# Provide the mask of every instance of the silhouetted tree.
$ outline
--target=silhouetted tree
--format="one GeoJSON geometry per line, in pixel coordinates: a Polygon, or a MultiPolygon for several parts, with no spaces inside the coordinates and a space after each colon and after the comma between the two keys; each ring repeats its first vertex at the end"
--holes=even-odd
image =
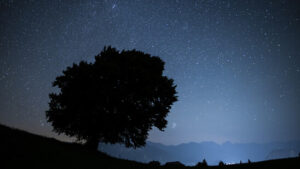
{"type": "Polygon", "coordinates": [[[196,166],[197,167],[207,167],[208,166],[206,160],[204,158],[202,162],[198,162],[196,166]]]}
{"type": "Polygon", "coordinates": [[[206,160],[204,159],[203,158],[202,165],[206,167],[207,165],[208,167],[206,160]]]}
{"type": "Polygon", "coordinates": [[[249,165],[251,162],[249,158],[248,161],[249,165]]]}
{"type": "Polygon", "coordinates": [[[92,149],[97,149],[98,142],[111,143],[123,143],[128,147],[137,147],[144,146],[149,131],[154,126],[163,131],[167,124],[166,117],[170,110],[173,103],[177,101],[176,90],[173,80],[163,75],[164,63],[159,57],[153,56],[136,50],[124,51],[119,52],[115,48],[105,47],[99,55],[95,56],[95,63],[89,63],[82,61],[78,64],[74,64],[63,71],[63,75],[57,77],[52,86],[60,88],[60,93],[52,93],[49,95],[50,99],[49,108],[46,112],[47,119],[52,125],[56,133],[64,133],[69,136],[75,137],[79,140],[85,140],[88,147],[92,149]]]}
{"type": "Polygon", "coordinates": [[[219,166],[225,166],[225,163],[222,161],[220,161],[219,164],[219,166]]]}

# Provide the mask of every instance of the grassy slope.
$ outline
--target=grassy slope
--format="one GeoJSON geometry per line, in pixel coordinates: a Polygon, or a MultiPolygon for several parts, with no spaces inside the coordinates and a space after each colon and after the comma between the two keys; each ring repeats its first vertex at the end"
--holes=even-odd
{"type": "MultiPolygon", "coordinates": [[[[131,169],[143,169],[154,168],[149,165],[132,161],[118,159],[106,155],[100,152],[89,152],[82,146],[78,144],[65,143],[52,139],[35,135],[22,131],[5,127],[0,125],[0,131],[1,135],[0,144],[0,152],[1,158],[0,168],[6,169],[13,168],[40,168],[44,169],[57,168],[92,168],[115,169],[122,169],[126,168],[131,169]]],[[[300,168],[300,158],[291,158],[289,159],[274,160],[255,163],[238,165],[224,166],[223,168],[235,169],[240,168],[262,168],[266,169],[268,168],[272,169],[281,168],[300,168]]],[[[206,168],[217,169],[222,168],[217,166],[208,167],[206,168]]],[[[157,167],[159,168],[170,168],[172,167],[157,167]]],[[[195,167],[182,167],[185,168],[197,168],[195,167]]]]}
{"type": "Polygon", "coordinates": [[[4,165],[3,169],[10,168],[25,168],[25,167],[46,169],[51,168],[85,168],[99,168],[112,169],[129,168],[133,169],[138,168],[150,168],[144,164],[126,160],[116,159],[108,156],[100,152],[91,152],[87,151],[84,147],[78,144],[65,143],[52,139],[31,134],[23,131],[12,129],[2,126],[0,126],[1,139],[0,140],[0,151],[2,156],[0,167],[4,165]]]}

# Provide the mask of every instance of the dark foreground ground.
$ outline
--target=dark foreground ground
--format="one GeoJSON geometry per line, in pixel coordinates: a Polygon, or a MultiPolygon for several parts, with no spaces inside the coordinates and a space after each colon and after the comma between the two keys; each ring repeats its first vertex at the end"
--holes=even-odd
{"type": "Polygon", "coordinates": [[[107,169],[143,169],[158,168],[162,169],[181,168],[198,168],[219,169],[223,168],[230,169],[245,169],[249,168],[262,169],[300,169],[300,158],[291,158],[251,163],[233,165],[201,167],[167,166],[158,166],[131,161],[114,158],[100,152],[91,152],[87,150],[79,144],[64,143],[56,140],[32,134],[0,125],[0,132],[1,136],[0,141],[0,168],[7,169],[12,168],[25,169],[29,168],[50,169],[54,169],[61,168],[66,169],[77,168],[88,169],[92,168],[107,169]]]}

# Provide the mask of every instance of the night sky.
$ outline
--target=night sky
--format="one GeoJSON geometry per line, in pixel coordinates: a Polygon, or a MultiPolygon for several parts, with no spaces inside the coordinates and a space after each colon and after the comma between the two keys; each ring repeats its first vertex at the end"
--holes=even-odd
{"type": "Polygon", "coordinates": [[[213,141],[219,143],[227,141],[238,143],[254,142],[258,143],[280,141],[300,140],[300,1],[234,0],[230,1],[214,0],[188,0],[182,1],[160,0],[108,0],[99,2],[84,0],[80,1],[32,0],[0,0],[0,123],[39,134],[66,140],[68,137],[59,137],[51,131],[52,127],[46,121],[45,112],[48,108],[49,99],[48,94],[57,90],[50,85],[66,67],[83,60],[90,62],[94,61],[94,57],[107,45],[126,50],[136,49],[160,57],[166,62],[164,74],[174,79],[177,87],[179,101],[174,104],[167,118],[168,126],[164,133],[155,129],[149,133],[149,141],[167,144],[176,144],[190,142],[213,141]]]}

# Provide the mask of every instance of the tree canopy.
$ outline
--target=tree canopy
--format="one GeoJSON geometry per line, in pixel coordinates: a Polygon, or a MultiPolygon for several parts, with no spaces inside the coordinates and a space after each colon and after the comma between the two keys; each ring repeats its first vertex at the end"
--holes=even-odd
{"type": "Polygon", "coordinates": [[[49,110],[46,111],[47,120],[51,123],[55,132],[59,133],[64,133],[69,136],[75,137],[79,140],[86,140],[88,145],[94,149],[98,147],[98,142],[111,143],[122,143],[129,147],[137,147],[144,146],[148,136],[148,132],[154,126],[163,131],[167,124],[166,117],[170,110],[173,103],[177,101],[176,90],[173,80],[163,75],[164,63],[159,57],[149,55],[140,51],[132,50],[118,52],[115,48],[109,47],[104,47],[103,51],[95,57],[95,63],[88,63],[84,61],[67,68],[63,71],[63,75],[57,77],[52,86],[60,88],[59,93],[50,93],[49,110]]]}

